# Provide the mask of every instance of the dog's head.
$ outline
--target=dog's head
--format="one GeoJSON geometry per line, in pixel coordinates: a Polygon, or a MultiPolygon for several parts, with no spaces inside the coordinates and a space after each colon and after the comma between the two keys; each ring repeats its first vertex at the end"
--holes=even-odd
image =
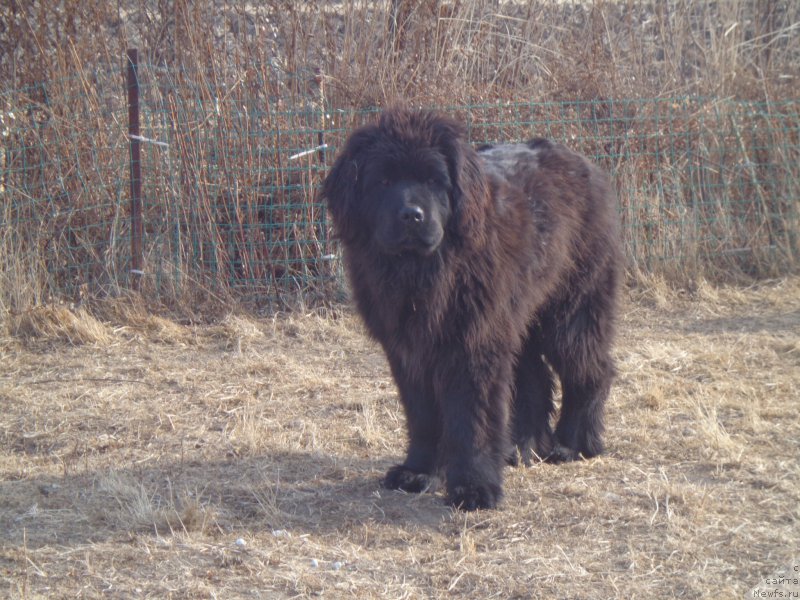
{"type": "Polygon", "coordinates": [[[466,234],[474,238],[482,233],[481,211],[487,196],[486,184],[477,156],[467,142],[461,126],[451,120],[431,112],[418,112],[396,109],[383,113],[377,123],[365,126],[352,133],[322,186],[322,194],[329,206],[339,235],[345,243],[374,246],[375,250],[385,254],[427,256],[437,251],[448,236],[457,238],[466,234]]]}

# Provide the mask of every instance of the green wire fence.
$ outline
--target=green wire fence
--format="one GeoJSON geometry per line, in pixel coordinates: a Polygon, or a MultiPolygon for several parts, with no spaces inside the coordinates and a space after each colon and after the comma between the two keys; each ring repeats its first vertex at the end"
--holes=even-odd
{"type": "MultiPolygon", "coordinates": [[[[350,129],[374,117],[375,110],[330,106],[314,73],[261,75],[244,74],[226,81],[150,65],[139,65],[142,222],[142,289],[160,296],[176,296],[196,288],[232,290],[243,298],[269,300],[300,294],[311,300],[330,298],[342,290],[338,249],[325,211],[314,193],[350,129]]],[[[589,155],[613,175],[619,198],[629,266],[640,271],[712,276],[743,272],[757,276],[780,274],[797,266],[800,182],[800,99],[766,103],[702,97],[677,97],[553,102],[524,102],[435,107],[465,122],[475,144],[551,137],[589,155]]],[[[129,143],[126,86],[119,72],[97,70],[22,89],[1,90],[0,196],[5,258],[30,264],[52,294],[107,293],[132,285],[129,143]]]]}

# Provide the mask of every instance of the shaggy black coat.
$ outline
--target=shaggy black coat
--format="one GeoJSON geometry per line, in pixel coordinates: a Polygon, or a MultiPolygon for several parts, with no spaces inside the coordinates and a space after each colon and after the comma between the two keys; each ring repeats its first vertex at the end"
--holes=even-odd
{"type": "Polygon", "coordinates": [[[614,198],[607,176],[586,159],[563,146],[544,140],[472,149],[460,124],[435,113],[393,109],[382,114],[378,121],[353,132],[321,188],[343,246],[344,260],[357,306],[371,335],[380,342],[387,356],[407,419],[409,442],[405,461],[389,470],[383,483],[389,488],[417,492],[432,489],[443,475],[449,503],[466,510],[494,507],[501,498],[503,465],[516,462],[517,448],[526,464],[533,457],[556,461],[590,457],[602,452],[603,410],[614,374],[610,352],[620,270],[622,263],[614,198]],[[562,401],[558,424],[552,429],[554,373],[561,379],[562,401]]]}

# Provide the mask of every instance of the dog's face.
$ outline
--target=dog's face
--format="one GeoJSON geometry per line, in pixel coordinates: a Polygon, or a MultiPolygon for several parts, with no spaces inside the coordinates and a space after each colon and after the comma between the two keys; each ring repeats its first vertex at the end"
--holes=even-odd
{"type": "Polygon", "coordinates": [[[437,252],[447,240],[448,232],[455,237],[466,218],[465,205],[478,203],[484,195],[482,186],[483,180],[475,155],[464,139],[463,133],[457,124],[434,114],[402,111],[390,111],[384,113],[378,123],[360,128],[351,135],[323,185],[322,192],[331,210],[338,233],[345,244],[355,244],[392,257],[427,257],[437,252]]]}
{"type": "Polygon", "coordinates": [[[361,192],[361,209],[367,228],[372,231],[376,245],[383,253],[391,255],[416,254],[422,256],[430,255],[438,249],[445,235],[445,227],[451,213],[451,185],[446,162],[438,153],[429,149],[423,149],[423,157],[397,156],[389,160],[382,157],[375,157],[364,165],[361,192]]]}

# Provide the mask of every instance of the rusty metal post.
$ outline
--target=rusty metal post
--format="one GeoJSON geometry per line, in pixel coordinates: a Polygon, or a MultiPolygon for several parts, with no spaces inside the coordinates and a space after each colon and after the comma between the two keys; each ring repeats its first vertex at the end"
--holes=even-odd
{"type": "Polygon", "coordinates": [[[143,272],[143,253],[142,244],[143,232],[141,191],[140,132],[139,109],[138,53],[138,49],[128,49],[127,54],[127,83],[130,159],[130,184],[131,202],[130,206],[131,216],[131,280],[135,289],[139,289],[143,272]]]}

